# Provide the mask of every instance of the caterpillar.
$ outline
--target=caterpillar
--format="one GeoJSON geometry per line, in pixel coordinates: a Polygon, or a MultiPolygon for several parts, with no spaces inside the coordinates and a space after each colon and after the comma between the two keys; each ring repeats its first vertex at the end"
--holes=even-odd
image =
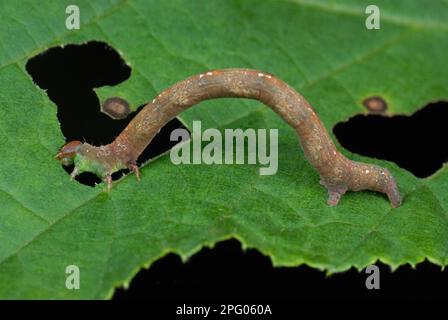
{"type": "Polygon", "coordinates": [[[320,182],[328,191],[327,205],[337,205],[346,191],[370,190],[385,193],[393,208],[401,205],[401,196],[394,178],[388,170],[376,165],[352,161],[338,152],[329,134],[314,110],[304,97],[280,79],[268,73],[247,69],[225,69],[210,71],[190,77],[175,84],[161,93],[143,108],[112,143],[102,146],[95,146],[77,141],[72,141],[64,145],[55,157],[64,165],[75,164],[74,169],[71,174],[72,179],[82,172],[93,172],[107,183],[107,191],[112,187],[112,173],[127,168],[134,172],[138,180],[140,180],[140,172],[136,162],[138,157],[164,125],[184,110],[204,100],[227,97],[245,98],[258,100],[268,106],[275,112],[290,126],[295,129],[307,160],[320,173],[320,182]]]}

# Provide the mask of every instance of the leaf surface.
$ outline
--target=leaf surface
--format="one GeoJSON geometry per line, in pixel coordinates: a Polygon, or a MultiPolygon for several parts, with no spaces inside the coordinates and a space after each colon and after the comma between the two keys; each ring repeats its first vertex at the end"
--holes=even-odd
{"type": "Polygon", "coordinates": [[[233,99],[223,99],[205,102],[181,114],[180,118],[190,128],[193,120],[201,120],[203,128],[279,128],[279,170],[275,176],[259,176],[259,165],[172,165],[168,153],[142,168],[142,181],[138,184],[131,175],[116,183],[111,193],[104,193],[102,184],[93,188],[71,181],[53,157],[64,142],[56,116],[56,107],[32,81],[24,68],[28,59],[52,46],[96,40],[105,41],[120,52],[132,69],[131,78],[118,86],[98,88],[97,93],[102,98],[117,94],[130,100],[134,107],[151,100],[159,92],[188,76],[212,69],[242,67],[258,69],[275,74],[303,94],[311,103],[330,132],[336,123],[364,111],[361,100],[372,95],[381,95],[388,101],[390,114],[412,114],[427,102],[448,98],[448,66],[445,58],[448,47],[447,2],[433,0],[430,5],[417,1],[375,1],[381,10],[381,30],[366,30],[365,25],[367,1],[187,1],[77,1],[81,11],[81,30],[70,31],[65,28],[65,9],[69,1],[20,2],[4,1],[0,4],[0,201],[0,298],[109,298],[115,287],[128,284],[137,271],[169,252],[176,252],[185,260],[201,248],[232,237],[270,257],[276,266],[296,266],[304,263],[329,272],[343,271],[353,266],[362,268],[378,259],[394,267],[407,263],[414,265],[426,258],[442,267],[448,264],[448,170],[446,166],[429,178],[419,179],[392,163],[351,154],[337,143],[338,149],[351,159],[379,164],[390,169],[395,176],[405,200],[400,208],[392,210],[385,196],[370,192],[348,193],[337,208],[326,206],[326,191],[318,182],[318,175],[304,158],[294,133],[277,115],[260,103],[233,99]],[[66,290],[67,265],[78,265],[81,271],[81,290],[66,290]]]}

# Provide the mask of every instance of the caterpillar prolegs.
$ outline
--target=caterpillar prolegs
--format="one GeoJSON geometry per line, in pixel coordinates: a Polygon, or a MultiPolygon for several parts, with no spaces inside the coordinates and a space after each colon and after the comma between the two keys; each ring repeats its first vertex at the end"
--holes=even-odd
{"type": "Polygon", "coordinates": [[[320,119],[305,98],[283,81],[270,74],[255,70],[243,69],[225,69],[211,71],[190,77],[175,84],[161,93],[143,108],[112,143],[98,147],[78,141],[72,141],[63,146],[57,155],[57,159],[64,165],[75,164],[75,168],[71,174],[72,178],[82,172],[93,172],[103,179],[110,190],[112,182],[111,173],[127,168],[133,171],[139,180],[140,174],[135,161],[163,126],[184,110],[204,100],[227,97],[245,98],[258,100],[271,108],[288,124],[296,130],[302,147],[309,162],[320,174],[321,184],[325,186],[329,194],[327,203],[335,206],[346,191],[372,190],[387,194],[392,206],[397,208],[401,203],[401,197],[394,178],[387,169],[371,164],[356,162],[348,159],[338,151],[320,119]]]}

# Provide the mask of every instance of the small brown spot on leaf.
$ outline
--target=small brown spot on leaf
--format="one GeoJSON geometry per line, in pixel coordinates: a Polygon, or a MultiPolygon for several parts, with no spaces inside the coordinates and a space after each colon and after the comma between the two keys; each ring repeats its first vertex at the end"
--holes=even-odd
{"type": "Polygon", "coordinates": [[[378,96],[374,96],[368,98],[363,101],[363,105],[365,106],[370,113],[379,114],[383,113],[388,110],[387,109],[387,104],[384,99],[378,96]]]}
{"type": "Polygon", "coordinates": [[[113,97],[105,100],[102,106],[102,112],[110,116],[111,118],[116,119],[123,119],[127,117],[129,115],[130,111],[129,103],[125,100],[119,97],[113,97]]]}

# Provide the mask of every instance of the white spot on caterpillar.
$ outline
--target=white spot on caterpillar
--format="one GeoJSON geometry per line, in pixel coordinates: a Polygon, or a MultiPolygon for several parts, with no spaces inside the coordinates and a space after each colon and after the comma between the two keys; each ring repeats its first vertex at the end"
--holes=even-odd
{"type": "Polygon", "coordinates": [[[205,74],[200,74],[199,76],[200,80],[204,75],[205,74]]]}
{"type": "Polygon", "coordinates": [[[127,148],[127,146],[126,145],[122,143],[118,143],[117,146],[119,148],[123,150],[126,150],[127,148]]]}
{"type": "Polygon", "coordinates": [[[105,146],[101,146],[98,150],[97,154],[100,156],[106,156],[110,155],[110,150],[105,146]]]}
{"type": "Polygon", "coordinates": [[[205,74],[209,76],[213,75],[213,72],[208,72],[205,74]]]}
{"type": "Polygon", "coordinates": [[[152,103],[155,103],[156,99],[154,99],[153,98],[152,103]]]}
{"type": "Polygon", "coordinates": [[[365,173],[368,174],[369,172],[369,170],[365,170],[365,173]]]}
{"type": "Polygon", "coordinates": [[[270,79],[273,77],[270,75],[266,75],[267,78],[270,79]]]}
{"type": "Polygon", "coordinates": [[[258,77],[263,77],[265,75],[262,73],[258,73],[258,77]]]}

